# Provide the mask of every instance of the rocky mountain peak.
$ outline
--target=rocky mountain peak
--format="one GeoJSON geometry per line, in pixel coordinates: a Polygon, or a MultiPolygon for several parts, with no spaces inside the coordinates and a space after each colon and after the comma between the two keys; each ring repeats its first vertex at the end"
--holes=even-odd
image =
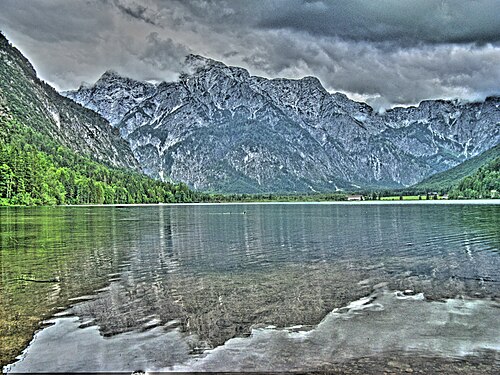
{"type": "Polygon", "coordinates": [[[451,102],[429,100],[416,107],[396,108],[379,115],[366,104],[353,101],[343,94],[327,92],[317,77],[305,77],[301,79],[267,78],[252,76],[244,68],[229,66],[221,62],[198,55],[189,55],[186,59],[186,72],[180,76],[180,82],[165,83],[150,87],[145,83],[109,75],[109,84],[67,94],[78,102],[97,111],[120,129],[123,137],[129,141],[145,172],[156,177],[185,181],[195,188],[227,192],[312,191],[328,191],[361,187],[399,187],[413,184],[434,173],[446,170],[500,142],[500,114],[498,98],[487,101],[481,106],[474,104],[455,105],[451,102]]]}
{"type": "Polygon", "coordinates": [[[125,78],[116,71],[111,69],[106,71],[101,75],[101,76],[98,81],[105,80],[116,79],[125,78]]]}
{"type": "Polygon", "coordinates": [[[219,61],[199,55],[195,54],[190,54],[186,56],[185,65],[195,70],[201,69],[204,70],[216,67],[227,67],[225,64],[219,61]]]}
{"type": "Polygon", "coordinates": [[[101,76],[95,83],[93,86],[111,86],[115,87],[118,86],[125,87],[129,88],[133,86],[149,86],[151,87],[155,85],[144,81],[137,80],[123,75],[114,70],[106,70],[101,76]]]}
{"type": "Polygon", "coordinates": [[[240,67],[230,66],[227,65],[222,62],[198,55],[191,54],[186,57],[185,64],[185,73],[181,75],[181,79],[187,79],[190,77],[203,77],[211,76],[211,77],[223,75],[230,79],[243,80],[248,79],[250,76],[249,72],[245,69],[240,67]]]}
{"type": "Polygon", "coordinates": [[[324,89],[320,81],[317,77],[311,76],[304,76],[300,81],[305,84],[310,86],[317,87],[323,89],[324,89]]]}
{"type": "Polygon", "coordinates": [[[81,85],[78,90],[61,92],[61,94],[74,100],[80,104],[101,114],[106,113],[114,113],[106,118],[112,125],[116,125],[129,110],[156,92],[156,85],[148,82],[136,80],[128,77],[123,76],[114,70],[106,70],[101,76],[93,85],[85,84],[81,85]]]}

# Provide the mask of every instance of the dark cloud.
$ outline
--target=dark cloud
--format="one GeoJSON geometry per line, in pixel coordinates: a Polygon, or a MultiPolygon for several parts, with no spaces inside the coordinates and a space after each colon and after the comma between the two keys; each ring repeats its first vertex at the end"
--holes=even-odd
{"type": "Polygon", "coordinates": [[[332,91],[341,91],[356,99],[365,101],[376,106],[417,103],[424,99],[449,98],[460,98],[472,100],[483,99],[487,96],[500,94],[500,67],[497,62],[500,58],[500,49],[491,45],[484,46],[468,45],[442,45],[386,50],[365,42],[352,43],[337,39],[318,39],[312,36],[301,39],[281,33],[268,40],[268,45],[262,44],[248,56],[244,58],[244,62],[254,69],[262,71],[268,76],[296,76],[299,71],[317,76],[326,88],[332,91]],[[268,53],[272,47],[275,56],[268,59],[268,53]]]}
{"type": "Polygon", "coordinates": [[[76,88],[82,81],[93,82],[104,70],[113,69],[137,79],[175,80],[186,53],[195,53],[247,68],[254,75],[295,78],[311,75],[317,76],[328,90],[344,92],[352,98],[366,101],[378,107],[399,104],[414,104],[428,98],[457,98],[473,100],[500,93],[500,19],[497,14],[500,7],[500,0],[391,0],[309,1],[291,0],[259,1],[237,0],[90,0],[86,1],[72,0],[0,0],[0,28],[32,60],[42,77],[60,89],[76,88]]]}
{"type": "Polygon", "coordinates": [[[113,2],[117,9],[123,12],[124,14],[136,19],[141,20],[152,25],[157,25],[157,22],[155,21],[156,13],[151,9],[139,4],[133,2],[129,4],[122,3],[120,0],[114,0],[113,2]]]}
{"type": "Polygon", "coordinates": [[[237,51],[229,51],[225,53],[222,55],[226,58],[237,56],[239,55],[239,52],[237,51]]]}
{"type": "Polygon", "coordinates": [[[178,43],[175,43],[171,38],[163,39],[160,38],[158,32],[152,32],[147,37],[147,46],[139,58],[146,63],[150,64],[162,71],[164,70],[168,70],[176,72],[181,70],[183,61],[186,56],[187,55],[192,52],[188,47],[178,43]]]}
{"type": "Polygon", "coordinates": [[[499,15],[500,1],[490,0],[461,1],[455,0],[421,0],[417,1],[399,0],[390,0],[368,1],[364,0],[312,1],[287,0],[272,3],[273,8],[259,22],[259,26],[271,29],[288,29],[296,31],[302,31],[321,36],[332,36],[354,41],[393,42],[398,44],[445,43],[498,43],[500,39],[500,19],[499,15]]]}

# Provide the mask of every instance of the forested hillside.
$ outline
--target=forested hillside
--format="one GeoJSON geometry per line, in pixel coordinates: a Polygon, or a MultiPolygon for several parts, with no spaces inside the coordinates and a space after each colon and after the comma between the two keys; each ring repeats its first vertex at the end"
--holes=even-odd
{"type": "Polygon", "coordinates": [[[452,189],[449,194],[450,198],[500,198],[500,158],[499,156],[482,167],[478,169],[475,173],[470,176],[466,177],[459,182],[457,186],[452,189]]]}
{"type": "Polygon", "coordinates": [[[498,144],[490,149],[446,171],[436,174],[413,186],[411,188],[417,191],[429,191],[448,192],[453,187],[460,183],[462,179],[475,173],[480,168],[496,158],[500,157],[500,144],[498,144]]]}
{"type": "Polygon", "coordinates": [[[88,157],[79,155],[45,136],[24,125],[14,118],[5,114],[0,116],[0,204],[5,205],[13,204],[28,205],[48,204],[131,203],[191,202],[195,194],[184,184],[163,183],[152,179],[133,171],[108,167],[94,161],[88,157]]]}
{"type": "Polygon", "coordinates": [[[0,34],[0,205],[72,204],[190,202],[195,195],[185,184],[163,183],[147,177],[139,172],[139,167],[128,145],[102,116],[59,95],[54,89],[37,78],[35,71],[27,59],[0,34]]]}

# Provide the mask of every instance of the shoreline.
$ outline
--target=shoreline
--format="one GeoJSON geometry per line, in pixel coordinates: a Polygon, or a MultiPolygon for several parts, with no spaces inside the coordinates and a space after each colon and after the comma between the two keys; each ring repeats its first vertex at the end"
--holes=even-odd
{"type": "Polygon", "coordinates": [[[67,207],[111,207],[116,208],[139,207],[156,207],[167,206],[171,207],[178,206],[206,206],[229,205],[253,205],[270,204],[274,205],[278,204],[295,205],[410,205],[414,204],[429,205],[441,204],[468,205],[500,205],[500,199],[483,199],[445,200],[375,200],[353,201],[265,201],[231,202],[203,202],[181,203],[141,203],[119,204],[86,204],[64,205],[49,205],[27,206],[18,205],[4,206],[0,206],[0,209],[5,208],[29,208],[48,207],[52,208],[67,207]]]}

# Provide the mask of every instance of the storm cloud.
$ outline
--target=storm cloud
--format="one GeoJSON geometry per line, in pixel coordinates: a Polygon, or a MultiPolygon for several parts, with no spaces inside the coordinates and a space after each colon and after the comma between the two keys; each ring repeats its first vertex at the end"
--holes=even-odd
{"type": "Polygon", "coordinates": [[[285,0],[270,1],[154,0],[145,1],[127,0],[53,0],[33,1],[1,0],[0,5],[0,27],[9,39],[29,57],[42,77],[59,89],[74,89],[83,82],[94,82],[104,70],[112,69],[136,79],[155,80],[176,80],[186,53],[195,53],[247,68],[251,74],[272,77],[300,78],[309,75],[317,76],[327,90],[344,92],[353,99],[367,102],[377,108],[415,104],[425,99],[456,98],[463,100],[482,100],[487,96],[500,94],[500,18],[498,14],[500,0],[431,0],[325,1],[285,0]]]}
{"type": "Polygon", "coordinates": [[[450,0],[446,1],[426,0],[413,1],[405,0],[385,0],[371,1],[361,0],[339,1],[293,1],[275,3],[280,7],[270,11],[258,24],[271,29],[287,29],[306,32],[320,36],[334,36],[353,41],[392,42],[401,45],[412,45],[426,43],[496,43],[500,41],[500,24],[498,15],[499,3],[493,0],[479,1],[464,1],[450,0]]]}

